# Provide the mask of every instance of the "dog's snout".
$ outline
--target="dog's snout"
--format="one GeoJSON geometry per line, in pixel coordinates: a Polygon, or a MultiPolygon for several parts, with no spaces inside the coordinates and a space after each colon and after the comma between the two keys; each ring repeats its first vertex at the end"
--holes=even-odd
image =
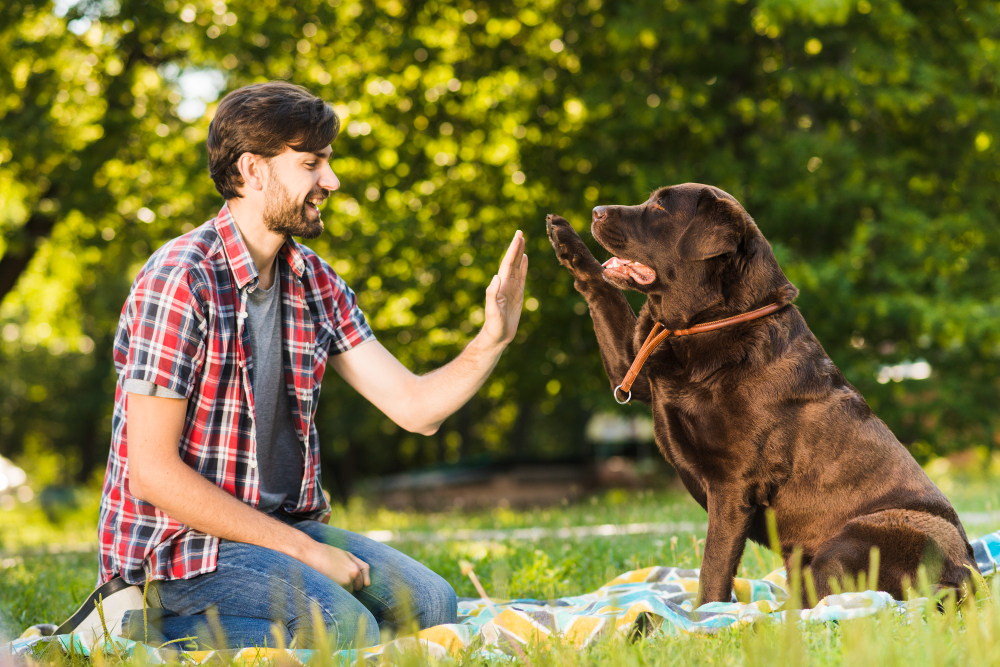
{"type": "Polygon", "coordinates": [[[594,208],[592,217],[594,222],[600,222],[604,221],[607,217],[607,206],[598,206],[594,208]]]}

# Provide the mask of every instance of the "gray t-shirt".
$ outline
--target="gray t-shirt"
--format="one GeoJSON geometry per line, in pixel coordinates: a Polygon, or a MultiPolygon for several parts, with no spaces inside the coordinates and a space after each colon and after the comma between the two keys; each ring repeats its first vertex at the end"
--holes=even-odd
{"type": "MultiPolygon", "coordinates": [[[[290,509],[297,503],[303,478],[304,459],[301,443],[295,433],[283,367],[280,283],[277,274],[275,282],[269,290],[258,288],[247,296],[247,325],[253,364],[250,375],[254,398],[260,499],[258,510],[268,513],[275,512],[285,505],[290,509]]],[[[143,380],[130,379],[125,381],[124,390],[128,392],[172,398],[185,398],[175,392],[143,380]]]]}
{"type": "Polygon", "coordinates": [[[269,290],[258,288],[248,295],[247,319],[253,363],[251,375],[256,417],[257,458],[260,475],[260,502],[257,508],[265,512],[275,512],[287,503],[291,510],[297,502],[303,478],[304,461],[301,443],[295,433],[283,365],[280,281],[275,270],[275,282],[269,290]]]}

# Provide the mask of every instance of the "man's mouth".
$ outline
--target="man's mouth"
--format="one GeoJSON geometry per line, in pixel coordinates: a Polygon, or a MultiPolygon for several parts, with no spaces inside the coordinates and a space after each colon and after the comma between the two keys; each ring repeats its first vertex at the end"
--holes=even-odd
{"type": "Polygon", "coordinates": [[[321,205],[326,197],[320,196],[315,197],[311,197],[306,200],[306,205],[314,210],[318,213],[321,205]]]}
{"type": "Polygon", "coordinates": [[[613,257],[603,263],[605,271],[622,277],[629,278],[642,285],[647,285],[653,282],[656,278],[656,274],[654,270],[638,262],[634,261],[621,259],[617,257],[613,257]]]}

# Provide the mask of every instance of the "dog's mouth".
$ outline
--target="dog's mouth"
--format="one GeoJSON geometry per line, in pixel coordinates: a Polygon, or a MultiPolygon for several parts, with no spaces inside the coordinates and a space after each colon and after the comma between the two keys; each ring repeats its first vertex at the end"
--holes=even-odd
{"type": "Polygon", "coordinates": [[[612,257],[603,264],[605,271],[625,278],[629,278],[640,284],[645,285],[651,284],[656,279],[656,274],[654,270],[636,261],[626,260],[616,257],[612,257]]]}

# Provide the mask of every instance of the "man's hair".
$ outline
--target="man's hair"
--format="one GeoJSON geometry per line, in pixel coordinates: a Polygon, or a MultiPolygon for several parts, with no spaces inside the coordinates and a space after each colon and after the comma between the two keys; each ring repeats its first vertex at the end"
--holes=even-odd
{"type": "Polygon", "coordinates": [[[331,106],[302,87],[284,81],[273,81],[244,87],[230,93],[221,101],[209,128],[207,143],[210,174],[217,190],[227,200],[241,197],[237,189],[245,184],[236,165],[240,155],[247,152],[270,159],[284,151],[286,146],[300,152],[318,152],[330,145],[339,132],[340,120],[331,106]]]}

